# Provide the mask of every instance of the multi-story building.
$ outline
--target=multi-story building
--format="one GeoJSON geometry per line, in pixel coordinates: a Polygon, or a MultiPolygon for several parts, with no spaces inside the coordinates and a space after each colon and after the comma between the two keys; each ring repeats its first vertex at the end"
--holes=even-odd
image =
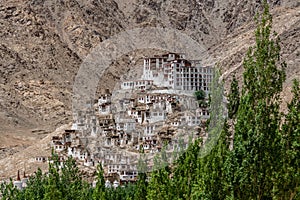
{"type": "Polygon", "coordinates": [[[171,88],[172,89],[177,90],[192,91],[203,90],[207,92],[209,91],[209,86],[212,80],[212,76],[213,72],[211,67],[202,66],[200,60],[186,60],[184,54],[169,53],[160,56],[156,56],[149,58],[145,58],[144,61],[143,75],[142,78],[146,80],[153,80],[153,84],[158,86],[171,88]]]}

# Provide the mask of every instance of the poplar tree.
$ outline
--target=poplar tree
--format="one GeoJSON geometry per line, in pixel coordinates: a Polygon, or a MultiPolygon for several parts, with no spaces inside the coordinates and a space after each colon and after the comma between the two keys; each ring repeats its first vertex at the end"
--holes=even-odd
{"type": "Polygon", "coordinates": [[[63,195],[66,199],[73,199],[71,200],[79,199],[81,194],[81,189],[82,191],[83,185],[82,176],[80,171],[77,165],[76,166],[76,162],[73,158],[69,157],[64,163],[64,164],[61,170],[60,176],[61,186],[60,190],[62,191],[63,195]]]}
{"type": "Polygon", "coordinates": [[[200,139],[197,139],[194,143],[189,145],[187,150],[181,155],[180,156],[175,163],[175,165],[173,173],[173,178],[172,180],[173,184],[174,198],[179,199],[189,199],[191,195],[193,185],[196,184],[197,178],[196,180],[198,164],[198,159],[200,148],[200,139]]]}
{"type": "Polygon", "coordinates": [[[169,174],[170,175],[166,167],[161,168],[163,169],[159,169],[152,172],[151,175],[147,190],[147,199],[150,200],[172,200],[173,198],[172,199],[171,181],[169,178],[169,174]]]}
{"type": "Polygon", "coordinates": [[[34,176],[30,177],[28,183],[27,182],[27,186],[25,189],[25,199],[31,199],[38,200],[43,199],[45,191],[45,189],[44,187],[47,182],[46,183],[46,179],[42,172],[42,171],[39,167],[37,171],[36,171],[34,176]]]}
{"type": "Polygon", "coordinates": [[[144,149],[142,149],[138,163],[138,179],[135,190],[134,199],[137,200],[142,199],[146,199],[147,193],[147,184],[148,186],[147,179],[147,170],[148,172],[147,160],[146,156],[144,153],[144,149]]]}
{"type": "Polygon", "coordinates": [[[94,189],[92,196],[93,200],[104,200],[105,198],[105,181],[103,175],[104,172],[101,164],[98,164],[97,169],[97,180],[96,187],[94,189]]]}
{"type": "Polygon", "coordinates": [[[298,80],[294,80],[292,94],[293,92],[293,97],[291,101],[288,105],[288,111],[285,117],[285,121],[282,127],[282,136],[283,134],[282,143],[282,156],[281,154],[282,162],[282,169],[280,173],[281,177],[280,181],[278,181],[277,185],[277,189],[275,193],[278,198],[285,199],[295,199],[300,198],[300,153],[299,155],[300,149],[300,88],[298,80]]]}
{"type": "Polygon", "coordinates": [[[279,111],[280,99],[280,94],[285,77],[285,63],[280,60],[280,52],[279,39],[276,34],[271,34],[272,17],[269,12],[269,7],[265,0],[264,9],[261,19],[257,18],[258,26],[255,33],[256,44],[253,48],[249,48],[243,64],[245,70],[243,74],[244,81],[239,108],[237,114],[237,120],[235,128],[234,147],[230,161],[232,165],[231,172],[234,176],[232,177],[230,185],[232,186],[233,194],[235,199],[268,199],[272,198],[272,192],[281,166],[280,155],[281,146],[280,143],[281,138],[280,131],[281,115],[279,111]]]}
{"type": "Polygon", "coordinates": [[[240,101],[240,97],[239,90],[238,82],[234,73],[233,78],[233,79],[231,83],[230,92],[228,96],[228,101],[229,101],[227,106],[228,110],[228,118],[231,119],[235,118],[236,114],[237,113],[240,101]]]}
{"type": "Polygon", "coordinates": [[[210,154],[204,157],[200,157],[197,159],[198,165],[196,176],[197,182],[193,184],[191,198],[194,199],[224,199],[231,193],[227,186],[227,172],[224,168],[227,157],[229,153],[229,145],[228,138],[229,134],[227,121],[225,120],[223,129],[217,142],[216,146],[212,149],[210,154]]]}
{"type": "Polygon", "coordinates": [[[192,199],[222,199],[225,195],[223,190],[224,180],[223,163],[225,162],[227,153],[229,150],[227,140],[228,130],[228,126],[224,116],[225,110],[223,101],[224,97],[223,90],[223,83],[220,79],[220,71],[217,67],[214,71],[214,77],[210,87],[211,88],[209,109],[210,113],[209,123],[206,130],[208,133],[208,137],[202,147],[200,148],[196,158],[198,163],[197,165],[196,175],[192,175],[197,178],[196,179],[193,184],[192,191],[191,195],[192,199]]]}
{"type": "Polygon", "coordinates": [[[147,189],[147,199],[150,200],[173,200],[172,181],[169,176],[170,176],[170,168],[167,161],[166,147],[166,143],[160,153],[155,156],[154,159],[154,163],[153,170],[151,174],[149,183],[147,189]]]}
{"type": "Polygon", "coordinates": [[[44,188],[45,186],[45,191],[44,198],[45,200],[62,199],[63,195],[61,191],[62,187],[60,179],[59,169],[60,167],[59,158],[57,154],[56,155],[52,149],[52,156],[51,160],[52,162],[53,163],[49,162],[49,171],[47,179],[44,188]]]}

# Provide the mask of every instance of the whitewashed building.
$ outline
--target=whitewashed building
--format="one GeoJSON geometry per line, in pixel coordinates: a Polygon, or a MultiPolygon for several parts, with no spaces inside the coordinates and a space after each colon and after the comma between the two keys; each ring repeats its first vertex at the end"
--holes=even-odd
{"type": "Polygon", "coordinates": [[[207,92],[209,91],[209,85],[212,80],[212,76],[213,72],[211,67],[202,66],[200,61],[195,60],[191,61],[185,59],[185,55],[176,53],[170,53],[159,56],[155,56],[150,58],[145,58],[144,61],[143,75],[142,78],[146,80],[153,80],[153,84],[158,86],[171,88],[172,89],[177,90],[192,91],[203,90],[207,92]]]}
{"type": "Polygon", "coordinates": [[[111,94],[108,92],[104,93],[106,94],[101,94],[99,97],[98,101],[98,105],[106,104],[107,103],[111,103],[111,94]]]}
{"type": "Polygon", "coordinates": [[[153,84],[153,80],[135,80],[131,81],[126,81],[121,84],[121,89],[127,90],[125,89],[130,89],[145,90],[150,89],[153,84]]]}

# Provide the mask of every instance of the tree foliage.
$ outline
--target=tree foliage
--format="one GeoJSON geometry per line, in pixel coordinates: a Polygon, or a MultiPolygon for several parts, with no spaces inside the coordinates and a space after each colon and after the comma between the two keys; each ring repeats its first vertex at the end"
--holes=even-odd
{"type": "Polygon", "coordinates": [[[202,90],[198,90],[200,91],[196,91],[194,94],[197,100],[204,100],[206,96],[205,92],[202,90]]]}
{"type": "Polygon", "coordinates": [[[93,195],[92,193],[93,200],[104,200],[105,198],[105,181],[103,175],[104,172],[101,164],[100,163],[97,167],[97,181],[95,189],[93,191],[93,195]]]}
{"type": "Polygon", "coordinates": [[[230,169],[233,170],[234,176],[231,181],[233,187],[235,199],[267,199],[272,197],[272,192],[274,188],[274,180],[276,183],[281,161],[279,156],[281,135],[280,131],[281,115],[279,110],[280,100],[280,94],[285,77],[285,63],[280,61],[280,48],[278,38],[273,39],[271,32],[272,17],[269,12],[269,7],[265,3],[265,9],[261,17],[261,20],[255,33],[256,41],[256,47],[250,48],[244,61],[244,81],[240,103],[237,115],[237,121],[235,127],[233,158],[233,167],[230,169]]]}
{"type": "Polygon", "coordinates": [[[233,79],[231,83],[230,92],[228,96],[228,100],[229,102],[227,107],[228,109],[228,115],[229,119],[231,119],[235,118],[236,114],[237,113],[240,102],[240,98],[238,82],[234,73],[233,79]]]}
{"type": "Polygon", "coordinates": [[[300,110],[300,88],[298,80],[294,80],[293,89],[293,97],[291,101],[288,105],[288,111],[285,116],[285,120],[282,126],[282,137],[281,141],[282,147],[281,151],[282,153],[281,157],[282,159],[282,167],[280,173],[281,180],[275,185],[277,186],[276,191],[277,196],[283,199],[293,199],[300,198],[300,163],[300,110]]]}
{"type": "Polygon", "coordinates": [[[140,153],[140,157],[138,163],[138,180],[136,186],[135,194],[134,195],[134,199],[137,200],[142,199],[146,199],[147,195],[147,185],[148,187],[147,178],[148,167],[146,155],[144,154],[144,150],[142,147],[142,151],[140,153]]]}

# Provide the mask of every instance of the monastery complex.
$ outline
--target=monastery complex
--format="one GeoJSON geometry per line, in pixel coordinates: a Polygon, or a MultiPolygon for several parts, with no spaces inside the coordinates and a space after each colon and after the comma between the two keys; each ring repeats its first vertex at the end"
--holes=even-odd
{"type": "MultiPolygon", "coordinates": [[[[138,173],[138,161],[141,151],[151,158],[163,148],[169,154],[179,149],[186,148],[191,137],[205,137],[204,124],[209,117],[208,108],[200,105],[194,95],[195,91],[203,91],[206,97],[203,101],[207,101],[214,70],[210,67],[201,66],[201,61],[187,60],[184,54],[176,53],[169,53],[148,58],[144,58],[143,75],[135,80],[127,80],[121,83],[119,89],[114,91],[103,89],[98,99],[87,102],[87,110],[74,112],[74,121],[70,130],[66,130],[61,135],[53,137],[50,145],[59,156],[61,164],[70,156],[74,157],[82,168],[88,171],[96,170],[97,163],[101,163],[104,169],[107,187],[136,181],[138,173]]],[[[50,158],[42,157],[37,157],[35,162],[45,162],[50,158]]],[[[153,162],[149,159],[148,163],[149,169],[153,166],[153,162]]]]}

